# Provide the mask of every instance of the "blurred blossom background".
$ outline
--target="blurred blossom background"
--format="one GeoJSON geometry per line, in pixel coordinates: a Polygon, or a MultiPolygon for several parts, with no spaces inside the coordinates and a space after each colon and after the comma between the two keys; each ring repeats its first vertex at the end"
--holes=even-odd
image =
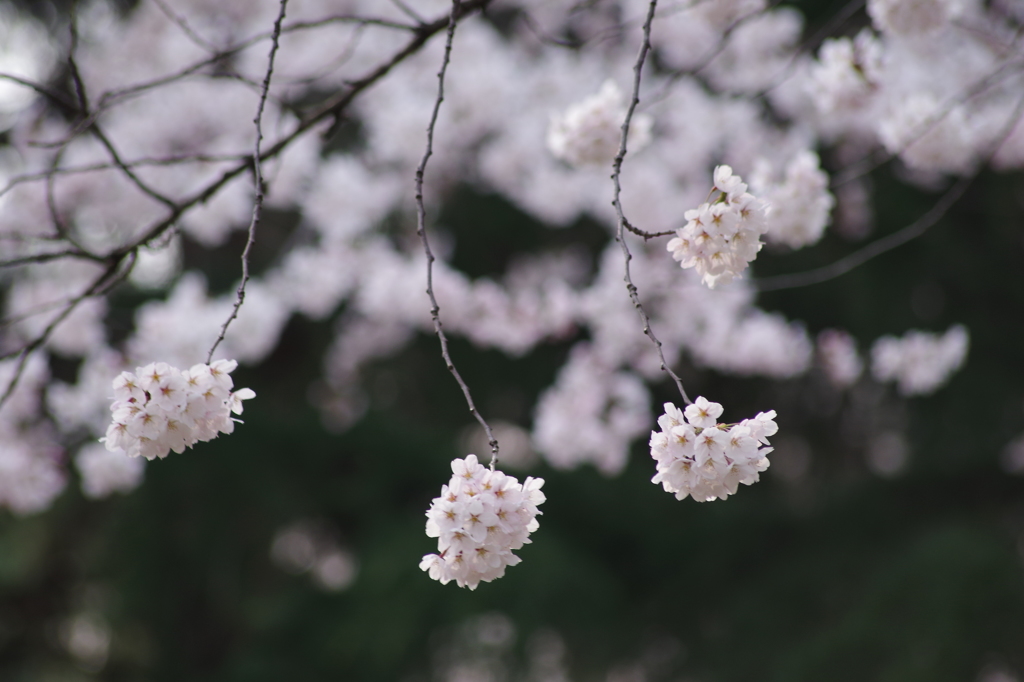
{"type": "MultiPolygon", "coordinates": [[[[328,119],[265,168],[270,188],[251,257],[255,277],[225,352],[241,361],[233,382],[256,391],[233,434],[154,462],[113,458],[95,443],[109,421],[110,381],[122,368],[153,361],[201,363],[233,300],[252,207],[251,174],[243,174],[140,251],[129,279],[67,320],[23,378],[42,408],[12,401],[12,429],[0,433],[0,680],[15,682],[389,681],[393,682],[1022,682],[1024,667],[1024,180],[1017,157],[986,166],[974,141],[956,159],[948,141],[915,146],[905,129],[867,132],[843,117],[845,99],[828,116],[772,80],[792,54],[805,55],[797,77],[814,84],[810,65],[826,37],[854,36],[873,23],[864,2],[809,0],[785,3],[692,78],[673,79],[727,31],[716,11],[762,11],[759,2],[663,3],[665,28],[653,54],[644,101],[670,97],[634,123],[647,146],[623,172],[627,210],[651,230],[683,227],[682,212],[703,200],[717,159],[732,161],[796,225],[827,223],[768,243],[748,272],[754,280],[820,268],[915,221],[968,169],[978,177],[937,224],[915,240],[822,284],[760,293],[745,284],[711,292],[675,265],[661,240],[637,249],[638,284],[689,394],[722,403],[729,423],[776,409],[780,428],[762,481],[721,502],[678,501],[655,485],[648,441],[663,403],[680,399],[659,369],[621,281],[621,256],[612,238],[607,167],[588,167],[563,138],[570,106],[597,95],[610,77],[626,99],[646,2],[502,2],[461,24],[427,188],[435,251],[448,263],[437,284],[454,360],[501,444],[500,466],[508,475],[545,479],[541,524],[504,578],[471,591],[431,581],[417,565],[437,544],[424,534],[425,511],[449,476],[451,459],[490,450],[439,354],[431,323],[411,197],[444,35],[334,121],[328,119]],[[895,140],[917,152],[882,160],[857,181],[815,190],[819,159],[792,153],[809,146],[833,175],[895,140]],[[811,199],[783,194],[784,163],[755,166],[757,144],[777,145],[809,179],[811,199]],[[760,40],[784,42],[772,59],[747,55],[760,40]],[[500,94],[501,87],[529,80],[527,97],[500,94]],[[486,48],[509,51],[491,64],[474,61],[486,48]],[[21,460],[44,464],[28,485],[21,460]],[[913,329],[934,333],[935,344],[906,335],[913,329]],[[547,152],[548,125],[563,137],[547,152]]],[[[268,0],[0,0],[0,71],[75,96],[68,58],[70,15],[78,16],[84,77],[100,93],[150,78],[147,63],[185,64],[272,28],[279,3],[268,0]]],[[[269,45],[265,40],[191,78],[132,96],[100,118],[133,157],[251,153],[256,94],[269,45]]],[[[340,24],[308,34],[284,35],[265,131],[269,144],[315,106],[403,43],[383,28],[340,24]]],[[[160,205],[110,169],[62,176],[56,201],[84,245],[102,252],[158,218],[160,205]]],[[[27,141],[58,140],[74,117],[22,85],[0,78],[0,174],[5,184],[50,153],[27,141]]],[[[60,261],[0,275],[5,321],[0,348],[6,354],[46,326],[17,316],[65,297],[92,275],[93,262],[60,261]]],[[[294,0],[294,20],[348,13],[404,19],[445,16],[447,2],[294,0]]],[[[957,26],[983,31],[975,12],[998,16],[1009,62],[1020,66],[1021,2],[934,2],[957,26]]],[[[210,159],[193,166],[140,166],[140,176],[176,198],[193,192],[228,167],[210,159]]],[[[47,222],[44,195],[0,195],[0,237],[47,222]]],[[[896,36],[904,20],[891,3],[872,2],[876,22],[896,36]]],[[[92,164],[100,145],[67,146],[68,163],[92,164]]],[[[13,238],[4,238],[0,261],[23,254],[13,238]]]]}

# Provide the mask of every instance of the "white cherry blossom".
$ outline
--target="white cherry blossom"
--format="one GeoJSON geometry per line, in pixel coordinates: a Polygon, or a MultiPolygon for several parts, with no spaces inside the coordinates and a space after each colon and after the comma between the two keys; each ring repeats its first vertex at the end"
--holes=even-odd
{"type": "Polygon", "coordinates": [[[767,439],[777,432],[774,411],[760,413],[754,418],[730,425],[716,422],[724,410],[721,405],[699,397],[685,409],[687,423],[682,424],[677,421],[678,409],[673,403],[665,403],[665,412],[658,421],[663,430],[650,434],[651,457],[656,461],[657,474],[651,480],[681,500],[689,496],[700,502],[726,498],[736,492],[740,484],[749,485],[757,481],[760,473],[769,467],[767,456],[772,450],[767,439]]]}
{"type": "Polygon", "coordinates": [[[539,526],[535,517],[541,513],[536,507],[546,499],[540,489],[543,485],[543,479],[528,477],[521,485],[517,479],[499,471],[482,466],[475,455],[471,454],[463,459],[454,459],[451,466],[453,474],[450,482],[442,487],[440,496],[435,498],[427,512],[426,535],[438,538],[438,553],[424,556],[419,567],[444,585],[454,580],[459,586],[474,590],[480,582],[488,582],[504,575],[505,567],[519,564],[520,558],[511,552],[532,541],[528,537],[539,526]]]}

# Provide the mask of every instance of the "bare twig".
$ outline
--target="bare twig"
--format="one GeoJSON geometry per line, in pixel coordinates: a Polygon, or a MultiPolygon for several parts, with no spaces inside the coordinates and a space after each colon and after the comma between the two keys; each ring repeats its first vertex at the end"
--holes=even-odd
{"type": "Polygon", "coordinates": [[[713,47],[706,52],[695,64],[672,71],[661,88],[653,93],[649,99],[650,104],[657,103],[666,97],[677,81],[686,76],[696,76],[706,68],[725,50],[729,39],[735,31],[747,22],[780,4],[781,0],[773,0],[768,7],[749,12],[737,18],[724,29],[713,47]]]}
{"type": "Polygon", "coordinates": [[[402,0],[391,0],[392,3],[401,11],[419,24],[422,25],[426,23],[425,19],[409,6],[402,0]]]}
{"type": "Polygon", "coordinates": [[[833,175],[829,187],[833,189],[864,176],[892,160],[939,125],[956,107],[964,104],[994,87],[1004,80],[1013,76],[1024,67],[1024,58],[1018,56],[1003,62],[990,72],[957,95],[947,100],[944,105],[932,116],[918,125],[899,150],[878,155],[871,152],[833,175]]]}
{"type": "Polygon", "coordinates": [[[48,88],[43,85],[16,75],[4,73],[0,73],[0,80],[6,80],[24,86],[53,101],[69,109],[75,109],[75,103],[67,99],[64,94],[48,88]]]}
{"type": "Polygon", "coordinates": [[[623,217],[622,219],[625,228],[631,232],[643,238],[645,242],[653,238],[673,235],[677,232],[674,230],[661,231],[652,233],[644,230],[635,226],[623,217]]]}
{"type": "MultiPolygon", "coordinates": [[[[0,357],[0,361],[18,355],[19,367],[0,400],[1,407],[15,389],[29,356],[47,342],[54,329],[86,298],[101,295],[127,277],[137,260],[137,249],[167,232],[189,208],[211,198],[230,181],[258,163],[275,157],[304,134],[316,128],[321,122],[340,115],[357,96],[380,80],[399,64],[420,50],[433,36],[446,28],[451,22],[447,15],[422,26],[410,27],[393,22],[363,21],[359,23],[378,23],[408,30],[413,34],[410,40],[389,59],[366,73],[363,77],[347,83],[346,89],[329,98],[306,117],[288,134],[279,139],[268,149],[261,152],[255,159],[247,155],[213,181],[190,197],[175,203],[166,216],[146,229],[139,238],[114,250],[102,258],[83,253],[81,257],[92,257],[107,263],[107,269],[103,276],[79,296],[70,301],[67,308],[49,324],[41,334],[21,349],[0,357]]],[[[459,19],[488,5],[491,0],[468,0],[460,3],[456,14],[459,19]]],[[[58,148],[63,147],[92,124],[94,118],[103,107],[94,107],[90,116],[76,125],[74,134],[62,142],[51,146],[58,148]]],[[[55,93],[36,88],[43,94],[49,97],[59,106],[75,112],[79,111],[78,105],[55,93]]],[[[258,36],[248,44],[253,44],[267,36],[258,36]]],[[[335,21],[337,17],[325,21],[335,21]]]]}
{"type": "Polygon", "coordinates": [[[487,422],[479,412],[475,405],[469,388],[452,361],[448,347],[448,342],[440,317],[440,309],[433,288],[433,265],[435,258],[432,252],[425,227],[426,213],[423,195],[423,183],[426,166],[433,152],[433,143],[434,131],[440,107],[444,98],[444,80],[450,57],[455,29],[459,16],[460,0],[453,0],[451,13],[448,24],[443,60],[438,75],[438,90],[426,133],[426,148],[415,174],[415,181],[417,213],[417,233],[422,241],[427,263],[427,287],[426,292],[430,300],[433,325],[441,346],[441,353],[447,368],[457,382],[463,393],[469,410],[483,428],[487,436],[491,451],[490,465],[492,470],[496,467],[499,449],[499,444],[487,422]]]}
{"type": "Polygon", "coordinates": [[[65,258],[78,258],[102,262],[106,261],[103,258],[76,248],[72,248],[58,251],[27,255],[0,261],[0,268],[14,267],[23,265],[44,263],[65,258]]]}
{"type": "Polygon", "coordinates": [[[162,0],[153,0],[163,14],[171,21],[180,28],[183,32],[194,44],[203,49],[210,52],[217,52],[218,48],[197,33],[189,24],[185,18],[177,14],[162,0]]]}
{"type": "Polygon", "coordinates": [[[650,40],[651,26],[656,12],[657,0],[651,0],[643,28],[643,40],[634,67],[634,79],[631,99],[621,129],[620,147],[613,163],[612,179],[614,190],[613,204],[616,210],[617,222],[616,240],[620,243],[624,257],[624,279],[629,296],[641,319],[644,333],[649,337],[656,347],[661,363],[661,367],[674,381],[685,403],[691,405],[691,401],[686,393],[680,378],[671,368],[666,361],[661,343],[652,330],[649,317],[640,300],[637,289],[631,279],[630,266],[632,255],[625,239],[625,231],[627,223],[621,204],[621,187],[620,180],[622,164],[627,153],[628,134],[634,112],[639,102],[639,93],[644,63],[651,46],[650,40]]]}
{"type": "Polygon", "coordinates": [[[18,384],[30,357],[35,351],[42,347],[52,334],[55,328],[67,318],[82,301],[105,291],[113,284],[127,276],[134,261],[130,262],[129,267],[118,273],[119,268],[124,259],[120,259],[111,262],[101,275],[92,282],[82,293],[70,300],[60,314],[51,321],[40,335],[17,351],[1,356],[0,360],[5,360],[17,355],[17,363],[13,374],[0,398],[0,409],[11,396],[18,384]]]}
{"type": "MultiPolygon", "coordinates": [[[[124,99],[139,95],[147,91],[197,74],[205,68],[224,61],[262,41],[272,38],[273,31],[258,34],[196,62],[174,73],[107,92],[100,99],[97,110],[103,110],[124,99]]],[[[360,26],[376,26],[417,33],[427,30],[432,34],[441,29],[435,28],[437,21],[420,25],[413,25],[386,19],[353,15],[333,15],[322,19],[296,22],[282,27],[280,35],[323,27],[338,23],[353,24],[360,26]]]]}
{"type": "MultiPolygon", "coordinates": [[[[384,77],[396,66],[421,49],[433,35],[443,30],[448,25],[448,18],[444,16],[418,29],[411,40],[387,61],[381,64],[359,79],[349,82],[347,89],[328,99],[301,121],[292,132],[284,136],[261,154],[261,160],[265,161],[278,155],[294,141],[324,121],[339,116],[358,95],[384,77]]],[[[248,159],[223,172],[221,176],[193,195],[181,201],[161,220],[155,223],[134,242],[119,249],[112,255],[123,254],[158,237],[178,220],[188,209],[211,198],[225,185],[239,175],[252,167],[252,159],[248,159]]],[[[459,18],[488,5],[491,0],[471,0],[460,3],[459,18]]]]}
{"type": "Polygon", "coordinates": [[[931,209],[911,224],[868,245],[829,265],[805,272],[762,278],[753,281],[754,286],[761,292],[777,291],[816,284],[831,280],[844,274],[872,259],[920,236],[943,217],[952,206],[964,193],[975,175],[960,178],[940,199],[931,209]]]}
{"type": "Polygon", "coordinates": [[[224,323],[216,340],[210,349],[206,361],[207,365],[211,362],[215,350],[224,339],[229,326],[236,318],[245,298],[245,288],[250,277],[249,264],[250,252],[255,240],[255,234],[261,215],[264,198],[264,185],[262,176],[261,163],[262,119],[272,77],[275,57],[279,47],[279,41],[282,23],[284,19],[288,0],[280,0],[280,10],[273,27],[272,43],[268,58],[268,65],[263,82],[256,115],[254,119],[255,131],[255,138],[253,160],[253,167],[255,191],[255,201],[246,244],[241,257],[242,271],[242,278],[236,293],[236,300],[230,315],[224,323]]]}
{"type": "MultiPolygon", "coordinates": [[[[827,266],[804,272],[770,277],[754,280],[753,285],[761,292],[775,291],[796,288],[820,283],[834,279],[852,270],[866,262],[898,247],[922,235],[940,220],[960,198],[980,172],[980,168],[974,174],[962,177],[948,189],[932,208],[916,220],[898,231],[881,238],[827,266]]],[[[982,165],[987,164],[1012,132],[1024,112],[1024,98],[1020,98],[1000,134],[992,142],[982,158],[982,165]]]]}
{"type": "MultiPolygon", "coordinates": [[[[171,155],[163,157],[144,157],[123,161],[121,165],[113,162],[114,161],[53,168],[49,170],[12,176],[4,187],[0,188],[0,197],[8,193],[19,185],[47,179],[54,176],[80,174],[113,169],[119,169],[123,166],[131,169],[148,166],[167,166],[194,163],[212,163],[235,162],[249,158],[249,154],[237,154],[213,155],[190,154],[186,155],[171,155]]],[[[7,235],[0,235],[4,239],[7,235]]]]}

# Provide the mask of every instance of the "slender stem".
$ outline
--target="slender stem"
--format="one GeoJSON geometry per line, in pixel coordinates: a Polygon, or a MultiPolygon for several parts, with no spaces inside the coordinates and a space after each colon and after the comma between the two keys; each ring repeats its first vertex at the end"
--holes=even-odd
{"type": "Polygon", "coordinates": [[[765,292],[796,288],[825,282],[843,275],[870,260],[896,248],[922,235],[942,218],[963,195],[980,171],[980,167],[988,163],[1012,132],[1019,122],[1024,111],[1024,96],[1018,102],[1000,132],[992,141],[979,160],[979,170],[956,181],[928,211],[912,223],[893,233],[879,239],[829,265],[805,272],[781,275],[753,280],[754,286],[761,292],[765,292]]]}
{"type": "Polygon", "coordinates": [[[497,464],[499,445],[490,426],[477,409],[468,386],[455,366],[449,352],[447,336],[444,331],[440,316],[440,309],[433,288],[433,265],[435,258],[432,252],[425,227],[426,213],[423,192],[423,181],[427,164],[433,153],[433,140],[435,127],[439,111],[444,98],[444,81],[450,58],[455,29],[459,15],[461,0],[453,0],[447,31],[443,60],[438,75],[438,89],[426,133],[426,148],[415,174],[415,181],[417,213],[417,232],[422,242],[427,262],[427,287],[426,292],[430,300],[433,325],[441,346],[441,353],[447,368],[457,382],[463,393],[469,410],[485,431],[491,450],[490,466],[493,471],[497,464]]]}
{"type": "Polygon", "coordinates": [[[255,126],[255,136],[253,160],[253,167],[255,191],[255,200],[246,243],[241,257],[242,277],[236,293],[236,299],[231,313],[222,325],[219,335],[210,349],[206,361],[207,365],[211,362],[215,351],[224,339],[230,325],[237,317],[245,298],[245,290],[250,277],[249,261],[251,250],[255,240],[256,230],[260,220],[265,194],[261,165],[262,119],[272,77],[275,57],[278,50],[282,23],[284,19],[288,0],[281,0],[279,12],[273,27],[271,47],[268,58],[268,65],[262,85],[256,115],[253,122],[255,126]]]}
{"type": "Polygon", "coordinates": [[[628,224],[621,205],[621,187],[620,180],[622,164],[627,153],[628,134],[634,112],[639,102],[639,92],[644,64],[651,47],[650,38],[651,28],[658,0],[651,0],[643,29],[643,41],[634,66],[634,78],[632,94],[625,118],[621,130],[620,146],[613,163],[612,179],[614,190],[613,204],[617,217],[616,241],[620,244],[624,257],[625,270],[624,279],[629,296],[641,319],[644,334],[648,336],[657,349],[661,363],[661,369],[667,373],[675,383],[685,403],[691,403],[680,378],[671,368],[665,359],[662,343],[653,332],[649,317],[640,300],[637,289],[631,278],[630,266],[632,255],[625,239],[625,231],[628,224]]]}

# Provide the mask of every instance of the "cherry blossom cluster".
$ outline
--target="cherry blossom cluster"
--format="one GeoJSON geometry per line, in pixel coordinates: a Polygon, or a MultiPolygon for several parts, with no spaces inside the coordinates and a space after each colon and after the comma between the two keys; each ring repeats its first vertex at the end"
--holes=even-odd
{"type": "Polygon", "coordinates": [[[825,329],[818,335],[816,347],[819,363],[828,381],[837,388],[844,389],[852,386],[863,373],[864,365],[857,350],[855,339],[845,331],[833,329],[825,329]]]}
{"type": "Polygon", "coordinates": [[[703,283],[711,288],[728,282],[744,271],[749,263],[755,259],[763,244],[759,239],[767,230],[767,203],[747,193],[747,186],[738,175],[734,175],[731,166],[723,165],[715,168],[713,193],[719,194],[712,203],[702,203],[698,208],[687,211],[684,215],[688,222],[666,246],[683,269],[693,268],[701,275],[703,283]]]}
{"type": "Polygon", "coordinates": [[[772,207],[767,216],[766,237],[770,242],[796,249],[813,244],[820,240],[829,221],[830,212],[835,203],[834,196],[828,191],[829,177],[821,170],[819,157],[809,150],[796,154],[776,179],[773,165],[764,160],[755,165],[755,171],[751,178],[751,187],[772,207]]]}
{"type": "Polygon", "coordinates": [[[872,374],[877,381],[895,381],[900,393],[906,396],[931,394],[944,384],[966,359],[969,343],[968,331],[961,325],[955,325],[942,335],[916,330],[910,331],[901,338],[887,336],[877,339],[872,348],[872,374]]]}
{"type": "Polygon", "coordinates": [[[213,440],[221,433],[231,434],[235,427],[231,413],[242,414],[242,401],[256,396],[248,387],[232,392],[233,382],[229,374],[238,366],[235,360],[217,360],[210,364],[197,364],[187,370],[181,370],[161,361],[137,368],[135,373],[123,372],[113,381],[115,398],[111,406],[113,417],[104,440],[108,450],[115,452],[120,450],[132,457],[142,456],[148,460],[166,457],[171,450],[179,454],[197,442],[213,440]]]}
{"type": "MultiPolygon", "coordinates": [[[[555,157],[573,166],[606,165],[611,163],[619,149],[622,125],[627,112],[620,89],[613,80],[607,80],[598,93],[571,106],[561,115],[552,116],[547,137],[548,147],[555,157]]],[[[630,128],[630,150],[636,152],[648,145],[651,139],[652,117],[640,113],[632,118],[630,128]]]]}
{"type": "Polygon", "coordinates": [[[448,485],[442,486],[441,496],[434,499],[427,515],[426,534],[438,538],[438,554],[425,555],[419,566],[432,578],[446,584],[454,579],[460,587],[475,589],[481,581],[488,582],[504,575],[505,567],[519,564],[520,558],[512,553],[530,541],[529,536],[538,526],[538,505],[546,501],[541,489],[544,479],[527,477],[521,485],[515,477],[482,466],[475,455],[471,454],[464,459],[455,459],[451,464],[453,475],[448,485]]]}
{"type": "Polygon", "coordinates": [[[689,496],[700,502],[723,499],[737,492],[739,484],[750,485],[759,480],[759,474],[770,466],[767,456],[772,450],[767,439],[778,431],[774,410],[760,413],[754,418],[735,424],[717,423],[723,411],[722,405],[699,397],[682,411],[670,402],[665,404],[665,413],[658,420],[661,432],[652,432],[650,441],[651,453],[657,464],[657,473],[651,481],[661,484],[666,492],[673,493],[679,501],[689,496]]]}

